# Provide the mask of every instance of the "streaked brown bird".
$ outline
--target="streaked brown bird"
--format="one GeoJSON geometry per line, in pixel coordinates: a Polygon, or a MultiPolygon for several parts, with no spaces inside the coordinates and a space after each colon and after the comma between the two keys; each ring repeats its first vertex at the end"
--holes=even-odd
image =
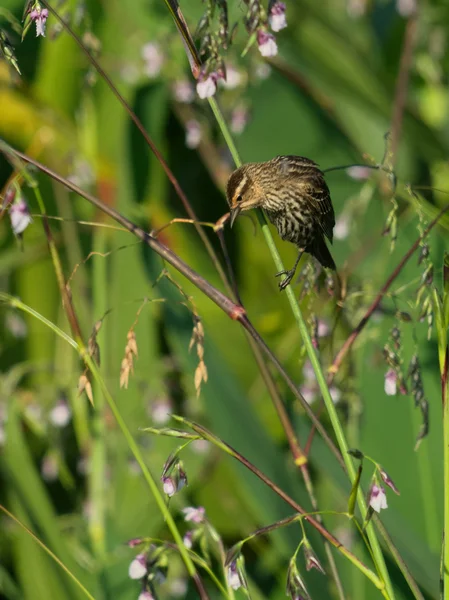
{"type": "Polygon", "coordinates": [[[329,190],[322,173],[315,162],[305,157],[287,155],[278,157],[266,162],[245,164],[232,173],[227,184],[227,196],[231,209],[231,227],[240,213],[255,208],[262,208],[277,230],[282,239],[294,243],[300,251],[293,268],[276,274],[276,276],[287,275],[279,284],[281,291],[288,286],[295,274],[300,258],[304,252],[311,254],[325,267],[336,270],[336,266],[325,241],[326,236],[332,244],[335,217],[329,190]]]}

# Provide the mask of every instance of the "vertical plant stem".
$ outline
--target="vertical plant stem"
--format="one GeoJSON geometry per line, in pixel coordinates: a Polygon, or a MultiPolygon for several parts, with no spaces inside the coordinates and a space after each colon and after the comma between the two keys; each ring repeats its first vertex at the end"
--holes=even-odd
{"type": "MultiPolygon", "coordinates": [[[[93,392],[95,401],[95,411],[92,421],[92,435],[93,439],[91,451],[91,464],[89,472],[89,493],[92,510],[89,520],[89,531],[92,547],[97,557],[104,557],[106,552],[105,519],[106,504],[105,499],[106,457],[105,432],[105,401],[99,383],[95,380],[93,392]]],[[[101,318],[107,310],[107,287],[106,260],[93,260],[93,314],[96,319],[101,318]]],[[[106,252],[107,233],[103,228],[96,228],[94,235],[94,242],[93,246],[96,251],[102,254],[106,252]]],[[[104,346],[100,343],[101,337],[105,338],[104,331],[100,330],[97,340],[101,350],[104,346]]],[[[109,354],[104,351],[102,361],[107,360],[109,354]]]]}
{"type": "MultiPolygon", "coordinates": [[[[296,321],[310,361],[314,370],[317,381],[343,458],[351,484],[354,482],[356,474],[352,460],[348,453],[349,448],[333,402],[317,355],[314,348],[304,319],[297,300],[291,286],[286,287],[287,298],[296,321]]],[[[367,533],[377,570],[383,579],[388,597],[393,600],[395,596],[380,545],[371,522],[367,527],[367,533]]],[[[214,98],[210,98],[209,103],[236,165],[238,167],[242,164],[239,155],[217,102],[214,98]]],[[[285,270],[272,236],[264,213],[260,208],[257,212],[260,225],[268,247],[278,272],[285,270]]],[[[367,510],[366,503],[361,488],[359,488],[357,499],[360,512],[364,516],[367,510]]]]}
{"type": "Polygon", "coordinates": [[[441,377],[442,391],[443,423],[443,435],[444,483],[444,521],[442,566],[443,596],[444,600],[449,599],[449,406],[448,402],[449,398],[448,387],[449,350],[447,345],[441,377]]]}

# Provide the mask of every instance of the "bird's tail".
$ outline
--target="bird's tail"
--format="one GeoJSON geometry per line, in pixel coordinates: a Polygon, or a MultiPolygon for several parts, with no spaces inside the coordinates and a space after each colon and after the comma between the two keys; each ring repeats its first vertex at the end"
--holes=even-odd
{"type": "Polygon", "coordinates": [[[329,250],[323,237],[317,236],[311,246],[305,250],[314,256],[315,256],[322,266],[329,268],[336,271],[336,266],[331,254],[329,250]]]}

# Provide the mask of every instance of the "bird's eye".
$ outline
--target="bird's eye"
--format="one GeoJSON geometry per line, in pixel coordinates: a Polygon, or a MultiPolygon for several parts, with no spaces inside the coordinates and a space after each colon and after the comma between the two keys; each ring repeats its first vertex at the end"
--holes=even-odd
{"type": "Polygon", "coordinates": [[[237,203],[241,202],[243,199],[242,195],[239,195],[236,200],[237,203]]]}

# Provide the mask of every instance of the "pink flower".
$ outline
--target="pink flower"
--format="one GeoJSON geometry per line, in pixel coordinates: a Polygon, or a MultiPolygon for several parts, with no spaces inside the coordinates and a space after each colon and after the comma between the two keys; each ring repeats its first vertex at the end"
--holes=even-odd
{"type": "Polygon", "coordinates": [[[147,76],[151,78],[154,78],[158,76],[162,68],[164,61],[164,56],[161,50],[159,45],[155,42],[149,42],[142,47],[142,57],[145,63],[144,67],[144,71],[147,76]]]}
{"type": "Polygon", "coordinates": [[[390,369],[385,373],[384,385],[384,389],[386,394],[390,396],[396,395],[397,391],[397,380],[398,380],[396,372],[392,369],[390,369]]]}
{"type": "Polygon", "coordinates": [[[243,132],[248,121],[248,112],[246,108],[242,106],[235,108],[232,113],[231,118],[231,122],[230,126],[232,132],[236,134],[240,134],[243,132]]]}
{"type": "Polygon", "coordinates": [[[200,125],[195,119],[190,119],[186,124],[186,133],[185,142],[186,146],[190,149],[194,149],[198,147],[201,141],[202,133],[200,125]]]}
{"type": "Polygon", "coordinates": [[[196,87],[198,95],[201,99],[212,97],[215,93],[217,88],[217,82],[219,78],[217,73],[213,72],[206,76],[200,76],[196,87]]]}
{"type": "Polygon", "coordinates": [[[54,407],[50,412],[49,417],[50,422],[56,427],[61,428],[65,427],[69,423],[71,419],[71,410],[69,404],[64,400],[59,400],[54,407]]]}
{"type": "Polygon", "coordinates": [[[227,581],[229,586],[234,590],[239,589],[242,585],[242,581],[238,570],[236,561],[234,559],[227,568],[227,581]]]}
{"type": "Polygon", "coordinates": [[[36,27],[36,37],[40,36],[45,37],[45,29],[46,23],[48,16],[48,11],[46,8],[42,8],[40,4],[36,1],[35,7],[30,13],[30,20],[35,21],[36,27]]]}
{"type": "Polygon", "coordinates": [[[142,579],[146,575],[147,571],[147,559],[145,554],[138,554],[134,559],[129,566],[128,574],[131,579],[142,579]]]}
{"type": "Polygon", "coordinates": [[[369,178],[371,174],[372,170],[368,167],[356,165],[346,168],[346,172],[348,176],[355,180],[365,180],[369,178]]]}
{"type": "Polygon", "coordinates": [[[189,81],[185,80],[181,80],[174,83],[173,90],[176,101],[183,103],[189,103],[193,102],[194,98],[194,92],[193,85],[189,81]]]}
{"type": "Polygon", "coordinates": [[[257,33],[257,41],[259,49],[262,56],[267,57],[272,57],[278,54],[278,49],[275,38],[273,35],[262,29],[259,29],[257,33]]]}
{"type": "Polygon", "coordinates": [[[382,509],[386,509],[388,508],[386,496],[384,488],[377,485],[373,484],[370,491],[369,500],[369,504],[373,510],[379,513],[382,509]]]}
{"type": "Polygon", "coordinates": [[[149,590],[143,590],[139,595],[138,600],[154,600],[154,597],[149,590]]]}
{"type": "Polygon", "coordinates": [[[226,69],[226,79],[223,79],[221,85],[226,89],[234,89],[238,87],[242,82],[243,78],[241,72],[232,66],[228,66],[226,69]]]}
{"type": "Polygon", "coordinates": [[[193,531],[187,531],[183,538],[183,541],[184,545],[187,549],[191,549],[193,545],[193,531]]]}
{"type": "Polygon", "coordinates": [[[9,212],[13,233],[17,236],[21,235],[28,226],[32,221],[28,206],[23,196],[19,195],[17,199],[11,206],[9,212]]]}
{"type": "Polygon", "coordinates": [[[196,507],[187,507],[182,510],[184,514],[184,518],[186,522],[190,521],[198,524],[203,522],[205,515],[205,511],[204,507],[200,507],[194,508],[196,507]]]}
{"type": "Polygon", "coordinates": [[[286,14],[286,6],[284,2],[276,1],[271,8],[268,20],[271,28],[275,33],[287,27],[286,14]]]}
{"type": "Polygon", "coordinates": [[[349,234],[350,230],[350,222],[348,214],[342,214],[337,220],[334,229],[334,235],[335,239],[339,240],[343,240],[347,238],[349,234]]]}

